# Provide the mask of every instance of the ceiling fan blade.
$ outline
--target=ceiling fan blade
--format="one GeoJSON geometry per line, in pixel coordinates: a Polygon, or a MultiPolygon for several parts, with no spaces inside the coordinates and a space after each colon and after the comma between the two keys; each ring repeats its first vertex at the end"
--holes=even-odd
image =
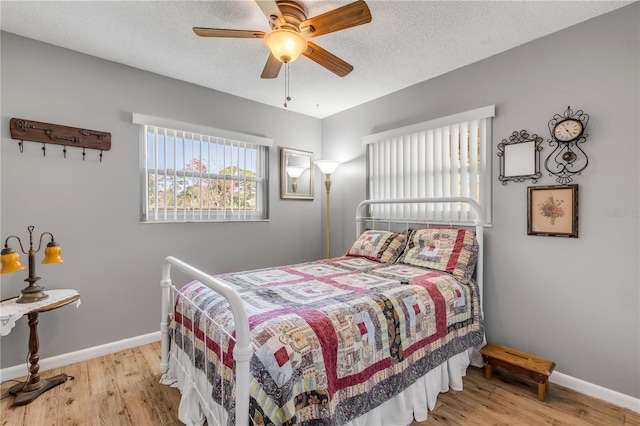
{"type": "Polygon", "coordinates": [[[216,37],[239,38],[264,38],[265,33],[261,31],[235,30],[229,29],[218,29],[210,28],[194,27],[193,30],[196,35],[203,37],[216,37]]]}
{"type": "Polygon", "coordinates": [[[338,75],[338,76],[343,77],[350,73],[353,69],[353,66],[341,59],[311,42],[309,42],[307,50],[302,54],[305,56],[338,75]]]}
{"type": "Polygon", "coordinates": [[[366,3],[362,0],[357,1],[335,9],[325,13],[308,19],[300,24],[300,31],[308,37],[315,37],[337,31],[353,27],[371,22],[372,18],[370,11],[366,3]]]}
{"type": "Polygon", "coordinates": [[[286,23],[284,17],[275,0],[255,0],[255,1],[269,21],[278,27],[286,23]]]}
{"type": "Polygon", "coordinates": [[[283,63],[274,56],[270,54],[261,75],[261,78],[266,79],[272,78],[276,78],[278,75],[283,63]]]}

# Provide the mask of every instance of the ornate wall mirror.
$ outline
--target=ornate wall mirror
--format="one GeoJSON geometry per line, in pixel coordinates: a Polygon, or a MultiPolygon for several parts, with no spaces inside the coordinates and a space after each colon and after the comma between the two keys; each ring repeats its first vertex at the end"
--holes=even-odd
{"type": "Polygon", "coordinates": [[[499,179],[505,186],[508,181],[521,182],[527,179],[532,179],[534,184],[541,177],[540,166],[540,155],[542,138],[535,134],[529,135],[526,130],[519,131],[514,131],[508,140],[504,139],[498,145],[498,155],[500,158],[500,172],[499,179]]]}
{"type": "Polygon", "coordinates": [[[280,168],[281,174],[280,178],[281,184],[280,197],[283,199],[292,199],[313,200],[313,181],[314,169],[313,165],[314,158],[313,153],[309,152],[285,148],[281,148],[280,168]]]}

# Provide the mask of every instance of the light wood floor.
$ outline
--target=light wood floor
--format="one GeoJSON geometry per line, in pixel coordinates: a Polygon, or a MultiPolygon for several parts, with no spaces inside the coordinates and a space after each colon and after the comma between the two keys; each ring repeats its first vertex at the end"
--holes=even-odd
{"type": "MultiPolygon", "coordinates": [[[[42,373],[42,378],[64,373],[76,378],[47,392],[27,406],[11,408],[12,397],[2,399],[0,403],[0,424],[10,426],[115,425],[131,426],[182,425],[177,416],[180,394],[176,389],[159,384],[160,343],[155,343],[42,373]]],[[[464,392],[450,391],[439,396],[436,408],[425,422],[414,422],[412,426],[449,425],[573,425],[640,425],[640,415],[552,384],[545,402],[538,401],[536,384],[499,369],[490,382],[484,379],[483,370],[471,367],[464,381],[464,392]]],[[[0,388],[3,398],[13,382],[6,382],[0,388]]]]}

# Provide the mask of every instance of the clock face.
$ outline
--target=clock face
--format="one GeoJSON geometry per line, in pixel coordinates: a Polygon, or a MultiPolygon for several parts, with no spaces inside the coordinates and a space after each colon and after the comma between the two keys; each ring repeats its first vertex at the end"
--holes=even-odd
{"type": "Polygon", "coordinates": [[[567,142],[572,141],[576,139],[581,135],[583,131],[583,125],[579,120],[571,119],[566,120],[562,121],[555,126],[553,130],[553,134],[555,138],[560,141],[567,142]]]}

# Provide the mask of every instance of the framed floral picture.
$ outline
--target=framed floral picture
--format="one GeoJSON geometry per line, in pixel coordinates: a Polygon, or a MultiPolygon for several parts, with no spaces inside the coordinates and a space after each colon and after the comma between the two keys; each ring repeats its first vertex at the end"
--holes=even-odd
{"type": "Polygon", "coordinates": [[[528,235],[561,236],[578,238],[578,184],[570,185],[536,186],[528,187],[528,235]]]}

